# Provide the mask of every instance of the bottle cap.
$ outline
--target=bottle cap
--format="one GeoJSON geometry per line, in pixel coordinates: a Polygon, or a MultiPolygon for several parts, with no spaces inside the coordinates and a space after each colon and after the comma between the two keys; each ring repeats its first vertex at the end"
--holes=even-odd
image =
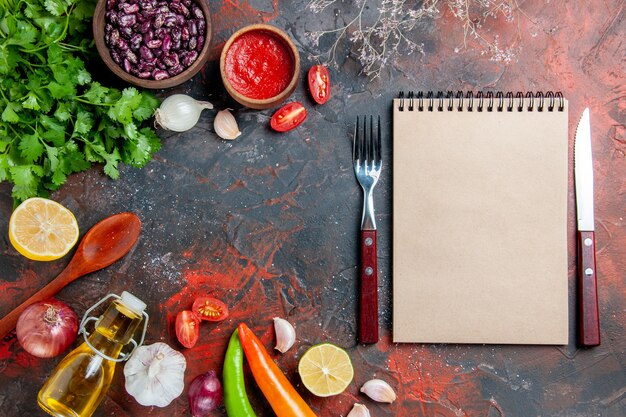
{"type": "Polygon", "coordinates": [[[126,291],[123,291],[120,298],[122,303],[131,310],[141,316],[147,305],[141,300],[132,294],[126,291]]]}

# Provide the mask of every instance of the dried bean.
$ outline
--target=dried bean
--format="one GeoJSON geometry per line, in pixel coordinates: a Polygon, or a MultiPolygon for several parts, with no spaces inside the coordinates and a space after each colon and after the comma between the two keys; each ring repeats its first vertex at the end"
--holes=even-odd
{"type": "Polygon", "coordinates": [[[166,34],[168,33],[166,29],[164,28],[159,28],[154,31],[155,38],[156,37],[160,39],[163,39],[166,34]]]}
{"type": "Polygon", "coordinates": [[[151,21],[149,20],[144,20],[143,24],[142,22],[141,24],[138,31],[143,34],[145,34],[149,32],[151,28],[151,21]]]}
{"type": "Polygon", "coordinates": [[[206,21],[203,19],[199,19],[197,20],[198,32],[203,35],[204,35],[206,28],[206,21]]]}
{"type": "Polygon", "coordinates": [[[144,9],[140,14],[145,18],[148,20],[151,20],[156,15],[156,11],[152,9],[144,9]]]}
{"type": "Polygon", "coordinates": [[[139,4],[131,4],[127,3],[123,5],[122,6],[123,11],[127,14],[134,14],[138,12],[139,12],[140,9],[139,4]]]}
{"type": "Polygon", "coordinates": [[[181,49],[182,44],[180,40],[176,41],[173,41],[172,44],[171,49],[175,51],[177,51],[181,49]]]}
{"type": "Polygon", "coordinates": [[[139,3],[140,7],[145,11],[152,10],[156,7],[156,2],[151,0],[140,0],[139,3]]]}
{"type": "Polygon", "coordinates": [[[203,48],[205,40],[205,38],[201,36],[195,39],[197,39],[197,45],[195,49],[197,50],[195,51],[201,52],[201,51],[203,48]]]}
{"type": "Polygon", "coordinates": [[[122,59],[121,56],[117,50],[111,50],[110,53],[111,57],[115,63],[119,65],[122,63],[122,59]]]}
{"type": "Polygon", "coordinates": [[[174,27],[171,31],[171,36],[172,40],[177,41],[181,40],[182,32],[182,30],[178,27],[174,27]]]}
{"type": "Polygon", "coordinates": [[[188,17],[190,13],[188,8],[184,5],[180,3],[179,3],[174,2],[170,4],[170,9],[181,15],[185,16],[183,17],[188,17]]]}
{"type": "Polygon", "coordinates": [[[197,19],[203,19],[204,17],[202,10],[194,3],[191,7],[193,14],[197,19]]]}
{"type": "Polygon", "coordinates": [[[196,22],[193,20],[191,21],[189,21],[187,25],[189,32],[191,36],[196,36],[198,35],[198,31],[196,22]]]}
{"type": "Polygon", "coordinates": [[[170,78],[170,76],[167,71],[156,69],[158,70],[153,71],[152,76],[153,79],[157,80],[161,80],[165,79],[170,78]]]}
{"type": "Polygon", "coordinates": [[[181,39],[184,41],[188,40],[190,38],[190,34],[187,26],[183,26],[181,32],[181,39]]]}
{"type": "Polygon", "coordinates": [[[119,23],[120,27],[129,27],[135,24],[136,22],[136,16],[133,14],[124,14],[120,16],[119,17],[119,23]]]}
{"type": "Polygon", "coordinates": [[[120,27],[120,33],[124,38],[129,39],[130,39],[134,32],[133,31],[131,27],[120,27]]]}
{"type": "Polygon", "coordinates": [[[166,34],[163,39],[162,45],[161,48],[162,49],[166,52],[170,50],[171,46],[171,38],[169,34],[166,34]]]}
{"type": "Polygon", "coordinates": [[[188,48],[190,50],[195,50],[197,47],[198,42],[198,38],[194,37],[193,37],[189,39],[188,48]]]}
{"type": "Polygon", "coordinates": [[[118,49],[118,50],[122,51],[126,52],[125,51],[129,50],[129,46],[126,40],[125,40],[120,37],[117,42],[116,45],[118,49]]]}
{"type": "Polygon", "coordinates": [[[180,74],[182,71],[183,73],[184,68],[179,64],[179,65],[173,67],[168,70],[168,73],[172,76],[174,76],[180,74]]]}
{"type": "Polygon", "coordinates": [[[139,78],[146,79],[150,78],[152,74],[150,71],[145,71],[147,72],[140,72],[137,74],[139,78]]]}
{"type": "Polygon", "coordinates": [[[182,4],[187,7],[189,8],[192,4],[192,0],[181,0],[182,4]]]}
{"type": "Polygon", "coordinates": [[[185,54],[184,58],[182,59],[182,63],[185,67],[189,67],[197,58],[198,57],[198,53],[196,51],[192,51],[190,52],[185,54]]]}
{"type": "Polygon", "coordinates": [[[160,59],[158,59],[155,64],[158,69],[165,70],[169,67],[160,59]]]}
{"type": "Polygon", "coordinates": [[[177,54],[173,53],[168,53],[170,54],[164,54],[162,61],[169,67],[173,67],[179,65],[179,58],[177,54]]]}
{"type": "Polygon", "coordinates": [[[143,43],[146,44],[154,38],[154,33],[150,28],[143,36],[143,43]]]}
{"type": "Polygon", "coordinates": [[[129,60],[128,59],[124,59],[123,63],[123,67],[126,72],[130,73],[132,66],[129,60]]]}
{"type": "Polygon", "coordinates": [[[155,68],[155,64],[150,62],[140,62],[137,67],[139,71],[144,72],[149,71],[147,72],[152,72],[155,68]]]}
{"type": "Polygon", "coordinates": [[[153,39],[147,42],[146,41],[146,46],[151,49],[154,49],[161,48],[163,41],[159,39],[153,39]]]}
{"type": "Polygon", "coordinates": [[[117,5],[117,0],[107,0],[106,9],[107,10],[113,10],[117,5]]]}
{"type": "Polygon", "coordinates": [[[107,21],[114,25],[117,25],[119,21],[119,18],[117,13],[113,11],[110,11],[106,13],[105,16],[106,21],[107,21]]]}
{"type": "Polygon", "coordinates": [[[131,43],[130,48],[133,50],[138,50],[140,47],[142,42],[142,38],[141,34],[137,33],[131,38],[131,43]]]}
{"type": "Polygon", "coordinates": [[[143,44],[140,48],[140,55],[143,60],[152,60],[154,57],[154,55],[148,47],[144,45],[143,44]]]}
{"type": "Polygon", "coordinates": [[[164,25],[165,19],[165,15],[161,14],[157,14],[154,20],[153,24],[156,29],[160,28],[164,25]]]}
{"type": "Polygon", "coordinates": [[[129,50],[126,51],[126,59],[132,63],[133,64],[137,64],[138,62],[138,58],[136,54],[134,52],[129,49],[129,50]]]}
{"type": "Polygon", "coordinates": [[[166,18],[165,19],[163,25],[166,27],[171,27],[169,28],[176,26],[176,17],[174,16],[170,16],[166,18]]]}

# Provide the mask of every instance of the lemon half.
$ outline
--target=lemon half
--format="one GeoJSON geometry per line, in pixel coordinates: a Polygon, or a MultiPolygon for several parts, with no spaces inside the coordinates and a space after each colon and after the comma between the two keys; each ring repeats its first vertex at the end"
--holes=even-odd
{"type": "Polygon", "coordinates": [[[77,222],[72,212],[57,202],[44,198],[34,197],[24,201],[13,211],[9,223],[9,240],[18,252],[29,259],[40,261],[49,261],[61,258],[70,251],[77,241],[79,236],[79,230],[77,222]]]}

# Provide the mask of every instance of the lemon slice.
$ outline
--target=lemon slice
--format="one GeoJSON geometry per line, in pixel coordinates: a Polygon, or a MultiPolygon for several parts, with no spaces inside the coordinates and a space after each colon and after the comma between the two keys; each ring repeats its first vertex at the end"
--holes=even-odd
{"type": "Polygon", "coordinates": [[[79,236],[79,230],[77,222],[73,213],[63,206],[55,201],[43,198],[36,197],[25,200],[13,211],[9,223],[9,240],[18,252],[29,259],[41,261],[49,261],[61,258],[76,244],[79,236]]]}
{"type": "Polygon", "coordinates": [[[324,397],[332,396],[342,393],[352,381],[354,374],[354,370],[349,356],[346,351],[339,347],[329,343],[323,343],[311,347],[301,358],[298,365],[298,371],[303,383],[309,391],[317,396],[324,397]]]}

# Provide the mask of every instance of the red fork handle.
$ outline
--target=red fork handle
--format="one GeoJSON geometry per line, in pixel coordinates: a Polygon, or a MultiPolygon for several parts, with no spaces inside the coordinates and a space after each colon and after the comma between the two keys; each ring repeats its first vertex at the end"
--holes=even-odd
{"type": "Polygon", "coordinates": [[[378,343],[378,293],[377,268],[376,230],[362,230],[360,234],[360,268],[359,272],[360,284],[359,339],[360,343],[378,343]]]}
{"type": "Polygon", "coordinates": [[[596,272],[595,241],[595,236],[593,231],[579,231],[578,236],[578,274],[579,280],[578,284],[579,322],[579,344],[583,346],[595,346],[600,345],[599,311],[598,304],[596,272]]]}

